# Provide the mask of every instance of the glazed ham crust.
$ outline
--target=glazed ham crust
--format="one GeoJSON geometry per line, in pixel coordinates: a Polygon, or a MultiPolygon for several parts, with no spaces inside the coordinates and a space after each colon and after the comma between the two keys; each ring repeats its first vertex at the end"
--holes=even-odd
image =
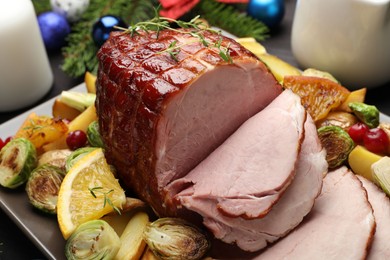
{"type": "Polygon", "coordinates": [[[245,121],[268,105],[273,99],[281,93],[282,89],[265,65],[251,53],[231,39],[204,31],[204,38],[211,43],[218,42],[221,37],[221,46],[228,47],[233,63],[227,62],[220,57],[218,48],[211,46],[207,48],[196,38],[188,34],[169,31],[161,31],[158,37],[153,31],[148,34],[141,32],[133,36],[123,32],[114,32],[98,52],[99,66],[97,84],[97,94],[96,105],[102,137],[106,145],[106,155],[109,162],[115,166],[123,184],[152,206],[159,216],[177,216],[177,208],[167,202],[166,194],[161,191],[170,182],[185,175],[217,147],[245,121]],[[165,50],[176,40],[176,46],[182,46],[174,58],[165,50]]]}

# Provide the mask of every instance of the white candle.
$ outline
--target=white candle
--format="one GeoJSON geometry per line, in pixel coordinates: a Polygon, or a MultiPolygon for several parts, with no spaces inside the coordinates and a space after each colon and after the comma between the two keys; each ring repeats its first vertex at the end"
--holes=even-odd
{"type": "Polygon", "coordinates": [[[0,112],[10,111],[26,107],[33,104],[43,97],[51,88],[53,81],[53,76],[48,58],[41,35],[35,12],[31,0],[0,0],[0,112]]]}

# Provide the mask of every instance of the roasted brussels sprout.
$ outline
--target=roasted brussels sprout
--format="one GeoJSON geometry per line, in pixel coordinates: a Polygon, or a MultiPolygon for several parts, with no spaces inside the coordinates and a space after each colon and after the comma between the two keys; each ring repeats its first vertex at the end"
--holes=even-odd
{"type": "Polygon", "coordinates": [[[65,248],[65,255],[68,260],[79,259],[87,260],[91,259],[108,260],[114,258],[120,248],[121,242],[119,237],[112,227],[105,221],[101,220],[91,220],[80,225],[72,234],[67,241],[65,248]]]}
{"type": "Polygon", "coordinates": [[[84,156],[89,153],[96,149],[98,149],[94,147],[82,147],[72,152],[67,158],[65,164],[66,172],[68,172],[71,167],[79,160],[84,156]]]}
{"type": "Polygon", "coordinates": [[[33,206],[42,211],[48,213],[52,214],[56,214],[57,210],[57,202],[59,189],[63,179],[65,175],[65,171],[59,167],[47,164],[43,164],[45,165],[40,166],[33,170],[27,182],[26,187],[26,191],[30,202],[33,206]]]}
{"type": "Polygon", "coordinates": [[[36,167],[37,163],[37,153],[35,148],[33,144],[28,140],[24,138],[17,138],[12,140],[5,146],[1,149],[0,156],[0,184],[5,187],[10,188],[14,188],[18,187],[26,182],[32,170],[36,167]]]}
{"type": "Polygon", "coordinates": [[[161,218],[147,225],[144,231],[144,238],[149,247],[155,255],[162,259],[185,259],[189,260],[194,259],[201,259],[210,247],[210,242],[206,235],[198,228],[184,220],[177,218],[161,218]]]}
{"type": "Polygon", "coordinates": [[[354,142],[351,138],[348,133],[338,126],[323,126],[318,129],[318,135],[323,147],[325,148],[327,153],[326,158],[329,168],[335,168],[343,163],[347,160],[349,153],[353,150],[354,146],[354,142]]]}
{"type": "Polygon", "coordinates": [[[72,153],[72,151],[68,149],[62,149],[60,150],[51,150],[46,152],[39,156],[38,162],[38,166],[45,165],[43,164],[48,164],[56,166],[64,170],[65,170],[65,165],[67,157],[72,153]]]}
{"type": "Polygon", "coordinates": [[[104,148],[104,144],[100,134],[99,129],[98,121],[92,121],[94,122],[90,123],[87,129],[87,136],[89,144],[94,147],[99,147],[104,148]]]}
{"type": "Polygon", "coordinates": [[[379,124],[379,111],[376,107],[372,105],[368,105],[364,103],[358,102],[352,102],[348,104],[353,113],[364,123],[371,128],[376,128],[379,124]]]}

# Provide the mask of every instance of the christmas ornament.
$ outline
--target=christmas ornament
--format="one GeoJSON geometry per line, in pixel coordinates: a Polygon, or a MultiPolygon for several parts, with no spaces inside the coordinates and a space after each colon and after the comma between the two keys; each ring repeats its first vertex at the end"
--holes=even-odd
{"type": "Polygon", "coordinates": [[[54,11],[65,16],[69,22],[75,22],[80,19],[82,14],[84,13],[87,8],[89,4],[89,0],[50,0],[50,3],[53,10],[54,11]]]}
{"type": "Polygon", "coordinates": [[[247,6],[247,13],[251,16],[267,25],[267,26],[271,28],[276,26],[280,23],[283,18],[285,9],[284,6],[284,0],[250,0],[247,6]]]}
{"type": "Polygon", "coordinates": [[[50,12],[45,12],[37,16],[37,18],[41,33],[46,49],[51,50],[56,50],[60,48],[65,45],[66,41],[65,40],[66,36],[70,33],[71,29],[69,24],[65,17],[55,12],[49,11],[50,12]]]}
{"type": "Polygon", "coordinates": [[[104,42],[108,39],[110,32],[117,30],[113,27],[115,26],[127,28],[127,26],[123,20],[116,16],[112,15],[105,15],[100,18],[93,26],[92,31],[92,36],[95,43],[98,47],[102,46],[104,42]]]}

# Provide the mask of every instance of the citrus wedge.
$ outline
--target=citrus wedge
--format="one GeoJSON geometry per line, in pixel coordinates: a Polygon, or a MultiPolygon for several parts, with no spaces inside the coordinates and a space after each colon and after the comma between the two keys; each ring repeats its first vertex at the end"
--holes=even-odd
{"type": "Polygon", "coordinates": [[[57,213],[58,223],[64,238],[67,239],[79,225],[87,221],[100,218],[106,214],[123,207],[122,206],[126,200],[125,192],[124,191],[110,169],[110,167],[107,163],[102,149],[96,149],[85,156],[73,165],[65,177],[62,183],[59,191],[57,207],[58,207],[57,213]]]}
{"type": "Polygon", "coordinates": [[[319,120],[326,117],[331,110],[336,108],[340,106],[346,99],[350,93],[348,89],[335,82],[325,78],[306,76],[299,75],[301,76],[285,76],[283,82],[283,86],[287,89],[291,89],[295,93],[301,97],[302,104],[307,110],[315,122],[319,120]]]}

